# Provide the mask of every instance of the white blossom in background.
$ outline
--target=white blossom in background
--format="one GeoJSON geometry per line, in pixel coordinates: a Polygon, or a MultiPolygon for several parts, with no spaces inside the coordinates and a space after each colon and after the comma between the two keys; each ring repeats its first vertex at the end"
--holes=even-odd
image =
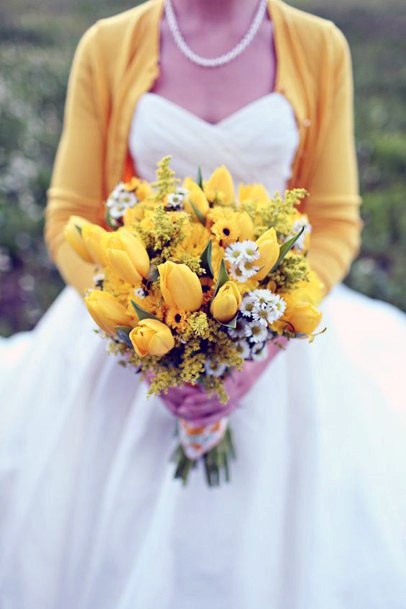
{"type": "Polygon", "coordinates": [[[113,220],[112,224],[118,226],[118,221],[122,219],[127,208],[133,208],[139,201],[134,191],[130,191],[126,189],[124,183],[120,182],[114,189],[106,201],[106,206],[109,217],[113,220]]]}
{"type": "Polygon", "coordinates": [[[297,235],[300,231],[304,228],[303,232],[297,240],[294,245],[292,249],[302,252],[306,249],[306,242],[307,236],[311,234],[312,231],[312,227],[306,215],[302,215],[304,216],[294,222],[291,233],[289,235],[285,240],[285,242],[297,235]]]}
{"type": "Polygon", "coordinates": [[[169,194],[167,198],[166,209],[173,211],[179,211],[183,210],[184,206],[184,200],[189,193],[188,189],[183,188],[179,186],[174,193],[169,194]]]}

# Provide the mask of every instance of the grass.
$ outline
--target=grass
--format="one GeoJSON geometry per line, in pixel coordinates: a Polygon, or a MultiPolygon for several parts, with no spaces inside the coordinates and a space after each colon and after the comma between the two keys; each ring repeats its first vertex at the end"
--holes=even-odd
{"type": "MultiPolygon", "coordinates": [[[[133,3],[115,2],[113,8],[106,2],[88,3],[78,0],[3,0],[0,12],[0,334],[7,335],[33,326],[62,288],[62,282],[48,259],[42,239],[43,212],[54,155],[60,133],[67,77],[73,52],[81,33],[98,18],[129,7],[133,3]]],[[[336,2],[325,0],[297,0],[291,4],[333,20],[344,31],[351,45],[354,69],[356,109],[356,131],[365,227],[361,255],[354,264],[346,283],[363,292],[406,309],[406,282],[404,273],[406,222],[404,201],[406,197],[406,115],[404,111],[406,96],[405,32],[406,24],[402,0],[343,0],[336,2]]]]}

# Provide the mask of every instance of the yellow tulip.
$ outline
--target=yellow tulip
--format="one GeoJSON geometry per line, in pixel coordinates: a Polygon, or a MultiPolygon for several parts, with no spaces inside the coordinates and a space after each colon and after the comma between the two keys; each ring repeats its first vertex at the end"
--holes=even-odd
{"type": "Polygon", "coordinates": [[[158,270],[160,277],[160,286],[161,292],[166,304],[171,307],[179,310],[190,311],[195,311],[199,309],[203,300],[203,294],[201,285],[198,277],[186,264],[178,264],[171,261],[168,261],[158,266],[158,270]]]}
{"type": "Polygon", "coordinates": [[[312,303],[305,300],[301,300],[300,294],[293,294],[282,295],[287,305],[285,312],[281,321],[290,323],[296,333],[310,334],[314,332],[318,326],[322,318],[322,314],[312,303]]]}
{"type": "Polygon", "coordinates": [[[106,266],[107,262],[106,251],[106,243],[109,238],[111,233],[103,229],[101,226],[93,224],[85,224],[82,229],[82,235],[84,243],[94,262],[102,266],[106,266]]]}
{"type": "Polygon", "coordinates": [[[184,203],[184,207],[187,212],[192,215],[196,216],[195,212],[192,206],[193,205],[202,216],[205,217],[209,209],[209,204],[205,195],[202,189],[190,178],[185,178],[183,184],[183,188],[187,189],[189,193],[185,198],[184,203]]]}
{"type": "Polygon", "coordinates": [[[111,235],[107,243],[107,257],[110,267],[121,277],[129,283],[139,283],[143,278],[147,276],[150,268],[150,260],[144,245],[128,230],[122,228],[111,235]]]}
{"type": "Polygon", "coordinates": [[[255,263],[261,268],[255,276],[255,280],[263,280],[275,264],[278,259],[280,251],[275,230],[274,228],[270,228],[257,239],[256,243],[259,249],[260,257],[255,263]]]}
{"type": "Polygon", "coordinates": [[[300,282],[297,286],[298,294],[300,294],[300,298],[307,301],[316,306],[318,306],[322,300],[325,290],[324,284],[320,279],[315,271],[309,271],[308,276],[308,281],[300,282]]]}
{"type": "Polygon", "coordinates": [[[119,303],[111,294],[99,290],[95,290],[89,294],[85,299],[85,303],[90,314],[96,323],[102,330],[108,334],[115,334],[115,327],[120,326],[132,327],[134,324],[134,319],[129,316],[124,306],[119,303]]]}
{"type": "Polygon", "coordinates": [[[145,319],[140,321],[138,325],[130,331],[129,337],[137,354],[141,357],[148,355],[158,356],[162,356],[169,352],[174,346],[175,342],[172,334],[168,326],[158,320],[152,319],[145,319]]]}
{"type": "Polygon", "coordinates": [[[236,217],[240,233],[239,234],[239,241],[248,240],[252,240],[254,231],[254,227],[253,222],[249,214],[245,211],[236,214],[236,217]]]}
{"type": "Polygon", "coordinates": [[[64,228],[63,234],[65,239],[78,255],[86,262],[94,262],[93,258],[89,252],[84,242],[82,232],[84,225],[89,225],[90,223],[85,219],[79,216],[72,215],[64,228]],[[79,227],[79,231],[77,227],[79,227]]]}
{"type": "Polygon", "coordinates": [[[270,198],[264,186],[260,184],[239,184],[239,200],[241,204],[248,201],[257,201],[261,203],[268,203],[270,198]]]}
{"type": "Polygon", "coordinates": [[[222,205],[229,205],[235,201],[234,185],[231,174],[223,164],[214,171],[208,180],[204,181],[203,190],[209,202],[215,202],[222,205]]]}
{"type": "Polygon", "coordinates": [[[227,281],[219,290],[211,304],[211,313],[216,320],[222,323],[228,323],[235,317],[240,307],[242,299],[241,295],[235,283],[231,281],[227,281]]]}

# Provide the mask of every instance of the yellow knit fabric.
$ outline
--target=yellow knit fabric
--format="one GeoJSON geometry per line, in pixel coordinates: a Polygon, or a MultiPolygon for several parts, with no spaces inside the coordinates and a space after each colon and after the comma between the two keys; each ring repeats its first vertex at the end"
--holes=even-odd
{"type": "MultiPolygon", "coordinates": [[[[92,285],[92,268],[77,256],[63,241],[63,228],[72,213],[103,225],[103,205],[106,197],[128,168],[128,137],[131,120],[138,98],[151,87],[159,72],[159,27],[163,12],[163,0],[148,0],[146,3],[113,17],[99,21],[85,33],[77,48],[69,81],[63,132],[57,154],[46,210],[45,238],[50,253],[66,282],[73,285],[81,292],[92,285]]],[[[303,206],[311,221],[313,230],[309,255],[311,264],[325,282],[326,292],[344,277],[359,247],[360,230],[358,176],[354,141],[352,64],[348,44],[342,32],[331,22],[292,7],[281,0],[268,0],[268,10],[273,21],[277,59],[276,90],[284,94],[293,106],[299,130],[300,142],[295,158],[289,187],[305,187],[310,193],[303,206]]]]}

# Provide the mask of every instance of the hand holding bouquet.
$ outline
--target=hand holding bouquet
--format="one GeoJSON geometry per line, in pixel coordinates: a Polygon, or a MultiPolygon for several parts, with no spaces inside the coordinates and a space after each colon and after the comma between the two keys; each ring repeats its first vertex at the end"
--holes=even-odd
{"type": "Polygon", "coordinates": [[[221,470],[229,475],[229,458],[234,452],[228,416],[244,392],[238,392],[238,373],[246,362],[258,362],[267,358],[268,344],[304,337],[312,339],[322,316],[317,308],[322,296],[322,284],[309,268],[307,257],[311,228],[306,215],[298,213],[297,206],[306,194],[301,188],[271,198],[261,184],[240,185],[236,194],[232,177],[224,166],[218,168],[207,180],[187,178],[181,184],[170,167],[170,157],[165,157],[158,165],[156,182],[151,184],[136,178],[117,186],[106,203],[106,221],[111,230],[106,230],[79,217],[72,217],[65,229],[65,238],[82,258],[96,264],[95,287],[85,298],[87,308],[109,343],[110,352],[121,355],[123,363],[142,373],[150,385],[150,393],[160,394],[177,419],[180,442],[174,456],[177,463],[175,475],[186,482],[190,470],[202,458],[209,484],[218,484],[221,470]]]}

